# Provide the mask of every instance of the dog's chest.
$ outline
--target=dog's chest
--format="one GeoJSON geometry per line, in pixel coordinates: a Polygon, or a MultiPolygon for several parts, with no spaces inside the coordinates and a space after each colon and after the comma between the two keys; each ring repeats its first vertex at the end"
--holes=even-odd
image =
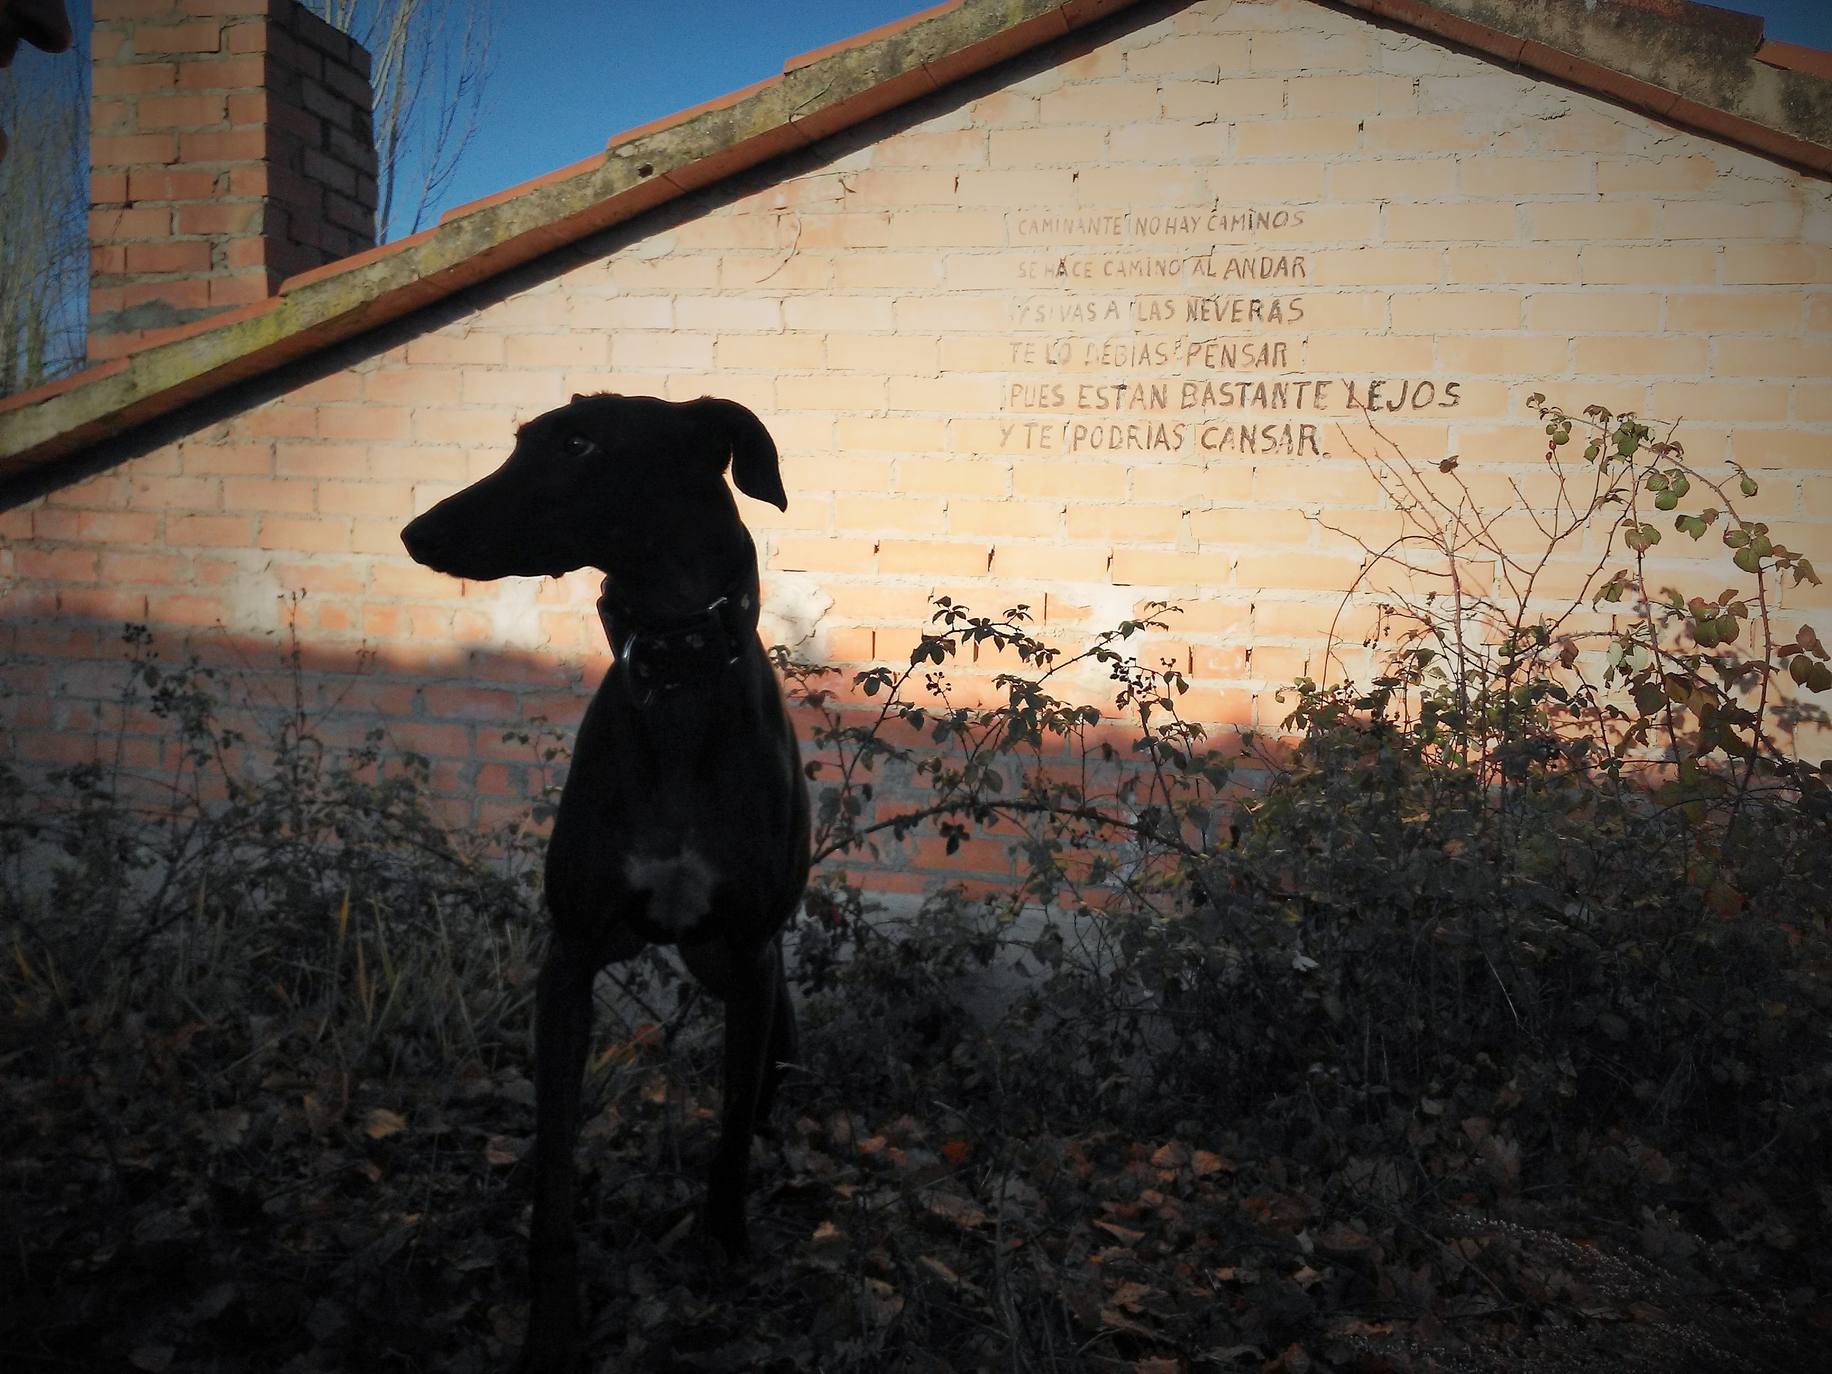
{"type": "Polygon", "coordinates": [[[686,847],[672,855],[630,853],[624,858],[623,875],[632,891],[648,896],[647,922],[675,936],[691,930],[711,912],[714,889],[721,876],[705,853],[686,847]]]}
{"type": "Polygon", "coordinates": [[[788,887],[798,875],[791,843],[794,814],[806,805],[798,791],[793,738],[781,713],[761,710],[776,700],[757,688],[667,695],[641,708],[615,679],[595,697],[582,724],[548,856],[547,902],[557,922],[580,931],[621,924],[653,943],[692,943],[710,929],[745,931],[780,921],[788,887]]]}

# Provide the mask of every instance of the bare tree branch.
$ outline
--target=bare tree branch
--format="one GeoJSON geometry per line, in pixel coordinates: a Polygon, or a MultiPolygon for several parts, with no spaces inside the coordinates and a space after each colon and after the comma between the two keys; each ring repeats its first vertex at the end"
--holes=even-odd
{"type": "Polygon", "coordinates": [[[0,394],[11,394],[75,368],[84,358],[87,278],[87,147],[88,63],[22,52],[8,79],[0,82],[0,126],[11,134],[7,156],[0,163],[0,353],[0,394]]]}
{"type": "Polygon", "coordinates": [[[475,134],[489,72],[492,7],[488,0],[305,0],[309,8],[365,46],[371,54],[374,95],[373,129],[378,158],[378,227],[384,240],[417,231],[435,207],[475,134]]]}

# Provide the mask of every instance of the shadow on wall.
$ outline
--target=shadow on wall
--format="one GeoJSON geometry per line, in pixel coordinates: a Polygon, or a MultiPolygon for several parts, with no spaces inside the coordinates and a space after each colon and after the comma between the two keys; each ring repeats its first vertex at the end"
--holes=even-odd
{"type": "MultiPolygon", "coordinates": [[[[106,622],[92,617],[13,617],[0,630],[0,765],[11,765],[28,796],[47,799],[79,773],[107,780],[126,800],[155,809],[170,804],[178,778],[212,804],[226,800],[233,782],[286,768],[305,751],[316,765],[354,768],[365,777],[419,775],[437,820],[452,831],[494,841],[543,831],[564,775],[574,731],[610,660],[603,650],[584,660],[480,647],[374,649],[317,643],[302,628],[258,636],[167,624],[106,622]]],[[[934,804],[934,780],[909,761],[885,755],[870,769],[850,773],[862,806],[850,824],[871,833],[869,843],[831,861],[874,893],[918,893],[946,880],[988,891],[1014,881],[1017,826],[985,817],[969,836],[929,821],[905,830],[889,828],[889,818],[934,804]]],[[[936,759],[966,756],[957,739],[939,747],[930,731],[884,711],[887,693],[863,688],[849,666],[796,682],[790,696],[806,762],[819,765],[812,784],[817,806],[846,770],[816,734],[837,721],[873,732],[886,747],[936,759]],[[805,702],[809,687],[819,689],[827,714],[805,702]]],[[[1116,795],[1126,770],[1138,770],[1137,725],[1112,718],[1112,695],[1081,679],[1060,690],[1106,712],[1077,747],[1049,737],[1019,765],[1116,795]]],[[[978,707],[1003,696],[994,668],[1017,668],[1016,658],[989,650],[981,663],[947,664],[962,706],[978,707]]],[[[938,705],[922,688],[927,663],[913,671],[911,696],[938,705]]],[[[295,617],[305,598],[289,602],[295,617]]]]}

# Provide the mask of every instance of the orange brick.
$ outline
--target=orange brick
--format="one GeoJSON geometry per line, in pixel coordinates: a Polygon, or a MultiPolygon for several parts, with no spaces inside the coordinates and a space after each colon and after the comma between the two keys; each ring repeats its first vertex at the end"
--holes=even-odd
{"type": "Polygon", "coordinates": [[[1638,292],[1587,291],[1583,292],[1544,292],[1531,294],[1526,301],[1527,329],[1537,332],[1560,330],[1647,332],[1658,328],[1661,320],[1662,297],[1655,294],[1638,292]]]}
{"type": "Polygon", "coordinates": [[[782,329],[782,302],[776,298],[754,297],[735,297],[727,294],[716,297],[681,297],[675,304],[675,329],[719,334],[760,332],[775,333],[782,329]]]}
{"type": "Polygon", "coordinates": [[[134,33],[134,48],[136,55],[163,53],[197,54],[218,52],[223,49],[223,28],[214,20],[202,19],[165,25],[138,25],[134,33]]]}
{"type": "Polygon", "coordinates": [[[1134,547],[1121,547],[1113,549],[1109,566],[1109,577],[1117,585],[1176,585],[1221,586],[1231,583],[1229,558],[1215,553],[1184,552],[1134,547]]]}
{"type": "Polygon", "coordinates": [[[258,54],[245,56],[183,61],[177,64],[177,86],[188,89],[245,89],[259,87],[265,79],[264,62],[258,54]]]}
{"type": "Polygon", "coordinates": [[[511,368],[592,367],[607,365],[610,355],[610,339],[605,335],[581,331],[562,334],[509,335],[504,340],[504,359],[511,368]]]}
{"type": "Polygon", "coordinates": [[[883,377],[820,374],[812,376],[780,376],[774,384],[775,404],[787,409],[823,409],[837,411],[877,411],[885,408],[887,385],[883,377]]]}
{"type": "Polygon", "coordinates": [[[1657,213],[1656,204],[1643,201],[1613,201],[1606,198],[1600,201],[1568,202],[1532,205],[1527,208],[1528,237],[1540,239],[1574,239],[1594,242],[1601,241],[1680,237],[1669,232],[1667,216],[1657,213]]]}
{"type": "Polygon", "coordinates": [[[249,517],[232,515],[170,515],[165,518],[167,546],[246,547],[252,542],[253,522],[249,517]]]}
{"type": "Polygon", "coordinates": [[[255,228],[262,209],[254,204],[201,204],[179,206],[177,213],[177,231],[182,234],[215,235],[242,233],[255,228]]]}
{"type": "Polygon", "coordinates": [[[840,449],[870,452],[934,452],[946,449],[947,423],[940,420],[893,418],[841,417],[835,425],[835,439],[840,449]]]}
{"type": "Polygon", "coordinates": [[[306,477],[357,478],[367,474],[369,466],[369,450],[366,446],[282,441],[275,445],[272,469],[276,475],[283,477],[306,477]]]}
{"type": "Polygon", "coordinates": [[[1256,72],[1294,72],[1301,73],[1338,72],[1355,73],[1366,69],[1372,59],[1372,30],[1326,33],[1309,29],[1296,29],[1256,33],[1252,39],[1250,69],[1256,72]]]}
{"type": "MultiPolygon", "coordinates": [[[[674,370],[710,371],[713,365],[715,338],[709,334],[662,333],[619,333],[611,339],[611,365],[617,368],[635,371],[674,370]]],[[[551,407],[556,401],[543,403],[539,409],[551,407]]]]}
{"type": "Polygon", "coordinates": [[[1671,202],[1660,205],[1659,234],[1666,239],[1704,238],[1713,240],[1794,237],[1802,231],[1802,207],[1797,203],[1768,202],[1753,204],[1725,204],[1713,201],[1671,202]]]}
{"type": "Polygon", "coordinates": [[[876,568],[876,544],[871,539],[793,536],[780,534],[769,537],[770,568],[779,571],[869,573],[876,568]]]}
{"type": "Polygon", "coordinates": [[[918,574],[937,577],[979,577],[987,573],[992,551],[984,542],[950,542],[934,540],[885,539],[878,543],[878,571],[889,574],[918,574]]]}
{"type": "Polygon", "coordinates": [[[94,550],[78,548],[47,549],[25,546],[14,549],[15,565],[18,576],[59,582],[94,583],[98,574],[98,555],[94,550]]]}
{"type": "Polygon", "coordinates": [[[179,95],[144,95],[138,103],[139,126],[145,130],[180,128],[195,128],[223,123],[226,115],[225,95],[213,93],[195,93],[179,95]]]}
{"type": "Polygon", "coordinates": [[[1751,383],[1690,381],[1682,383],[1657,383],[1649,388],[1649,405],[1653,414],[1676,419],[1748,421],[1783,421],[1789,418],[1789,387],[1751,383]]]}
{"type": "Polygon", "coordinates": [[[1124,500],[1127,489],[1127,476],[1124,469],[1110,464],[1080,463],[1065,461],[1019,461],[1012,466],[1012,490],[1014,495],[1027,499],[1047,498],[1075,502],[1124,500]]]}
{"type": "Polygon", "coordinates": [[[124,167],[129,168],[169,164],[178,160],[179,154],[177,136],[167,133],[152,134],[124,134],[93,137],[90,142],[91,164],[93,168],[124,167]]]}
{"type": "Polygon", "coordinates": [[[1068,506],[1066,513],[1067,536],[1075,541],[1097,540],[1102,542],[1176,544],[1183,529],[1184,512],[1177,507],[1134,504],[1085,504],[1077,502],[1068,506]]]}
{"type": "Polygon", "coordinates": [[[221,481],[213,477],[149,477],[136,477],[134,484],[134,501],[137,506],[184,511],[217,511],[221,509],[221,481]]]}
{"type": "MultiPolygon", "coordinates": [[[[1443,278],[1443,252],[1437,249],[1362,248],[1318,251],[1306,257],[1311,279],[1325,285],[1385,285],[1438,284],[1443,278]]],[[[1458,276],[1459,281],[1481,281],[1488,278],[1458,276]]]]}
{"type": "Polygon", "coordinates": [[[131,273],[197,273],[209,271],[211,264],[211,250],[208,241],[187,241],[132,243],[126,244],[126,268],[131,273]]]}
{"type": "Polygon", "coordinates": [[[939,496],[925,498],[852,494],[835,495],[833,504],[836,526],[841,529],[878,531],[935,532],[942,530],[948,504],[939,496]]]}
{"type": "Polygon", "coordinates": [[[317,490],[319,509],[327,515],[360,515],[407,520],[414,511],[414,489],[403,482],[322,482],[317,490]]]}
{"type": "Polygon", "coordinates": [[[1795,340],[1719,339],[1714,342],[1712,350],[1714,375],[1737,377],[1789,377],[1810,378],[1825,382],[1832,379],[1832,345],[1795,340]]]}
{"type": "Polygon", "coordinates": [[[1760,332],[1795,333],[1800,329],[1805,297],[1800,291],[1747,289],[1670,294],[1667,298],[1667,324],[1674,329],[1716,332],[1760,332]]]}
{"type": "Polygon", "coordinates": [[[262,478],[226,477],[223,482],[223,499],[225,508],[232,511],[303,513],[314,509],[314,484],[308,481],[262,478]]]}
{"type": "Polygon", "coordinates": [[[339,516],[316,519],[298,519],[270,516],[261,520],[257,547],[270,550],[292,550],[314,552],[344,552],[350,548],[350,530],[348,520],[339,516]]]}
{"type": "Polygon", "coordinates": [[[169,207],[96,208],[89,211],[88,220],[90,241],[95,244],[121,243],[167,237],[172,231],[172,211],[169,207]]]}
{"type": "Polygon", "coordinates": [[[720,371],[759,369],[790,371],[821,368],[824,364],[826,353],[825,343],[821,336],[808,334],[722,335],[715,342],[715,358],[720,371]]]}
{"type": "Polygon", "coordinates": [[[1437,342],[1441,367],[1454,374],[1461,372],[1483,375],[1523,376],[1536,379],[1564,373],[1569,367],[1569,345],[1564,337],[1504,336],[1477,337],[1465,336],[1446,336],[1437,342]]]}
{"type": "Polygon", "coordinates": [[[1597,160],[1597,188],[1604,193],[1682,192],[1706,190],[1718,177],[1718,166],[1711,157],[1701,155],[1657,159],[1604,157],[1597,160]]]}
{"type": "Polygon", "coordinates": [[[104,551],[100,560],[100,574],[103,580],[115,585],[176,585],[184,578],[187,561],[173,555],[104,551]]]}
{"type": "Polygon", "coordinates": [[[1062,524],[1062,507],[1045,503],[990,500],[950,499],[947,504],[947,531],[954,535],[985,535],[1003,539],[1020,538],[1054,538],[1062,524]]]}
{"type": "Polygon", "coordinates": [[[1190,519],[1191,531],[1204,546],[1215,543],[1233,547],[1255,547],[1264,544],[1309,546],[1313,541],[1314,522],[1301,513],[1287,510],[1245,509],[1210,509],[1191,513],[1190,519]]]}
{"type": "Polygon", "coordinates": [[[1668,335],[1642,337],[1616,335],[1576,339],[1575,368],[1579,374],[1629,374],[1644,375],[1704,374],[1707,369],[1707,340],[1701,337],[1683,337],[1668,335]]]}
{"type": "Polygon", "coordinates": [[[247,411],[240,421],[240,425],[250,436],[300,438],[315,435],[317,431],[317,408],[277,402],[247,411]]]}
{"type": "MultiPolygon", "coordinates": [[[[1580,251],[1575,247],[1511,246],[1451,247],[1448,251],[1449,280],[1464,285],[1482,282],[1540,284],[1575,284],[1579,281],[1580,251]]],[[[1585,277],[1586,284],[1595,284],[1590,277],[1585,277]]]]}
{"type": "Polygon", "coordinates": [[[1317,158],[1349,155],[1360,147],[1362,122],[1350,117],[1327,117],[1243,122],[1236,127],[1236,150],[1241,158],[1317,158]]]}
{"type": "Polygon", "coordinates": [[[1391,299],[1390,307],[1394,329],[1409,332],[1488,330],[1517,330],[1521,324],[1522,298],[1517,292],[1497,291],[1444,291],[1397,293],[1391,299]]]}
{"type": "Polygon", "coordinates": [[[421,335],[409,341],[406,351],[406,362],[411,365],[431,364],[435,365],[492,364],[505,361],[505,335],[472,330],[464,333],[442,333],[421,335]]]}
{"type": "Polygon", "coordinates": [[[1715,279],[1717,254],[1714,248],[1704,245],[1635,244],[1621,247],[1587,244],[1580,252],[1581,280],[1587,284],[1632,284],[1683,285],[1709,283],[1715,279]]]}
{"type": "Polygon", "coordinates": [[[967,412],[997,410],[1004,392],[997,381],[991,378],[933,377],[893,375],[888,381],[887,398],[889,407],[894,410],[956,414],[967,412]]]}
{"type": "Polygon", "coordinates": [[[190,164],[218,162],[254,162],[266,154],[266,131],[257,127],[218,131],[185,131],[178,134],[178,160],[190,164]]]}
{"type": "Polygon", "coordinates": [[[841,372],[882,372],[887,376],[926,376],[935,371],[940,351],[940,342],[919,333],[830,333],[826,342],[826,358],[830,367],[841,372]]]}
{"type": "Polygon", "coordinates": [[[1432,204],[1410,204],[1394,202],[1385,207],[1384,238],[1390,242],[1466,240],[1486,243],[1505,242],[1516,237],[1517,212],[1513,204],[1485,202],[1448,202],[1432,204]]]}
{"type": "Polygon", "coordinates": [[[398,440],[408,438],[412,432],[411,412],[407,407],[365,404],[354,406],[325,406],[318,410],[317,433],[323,438],[337,440],[398,440]]]}
{"type": "Polygon", "coordinates": [[[77,516],[77,535],[83,539],[91,539],[110,544],[156,544],[159,539],[159,517],[147,511],[78,511],[77,516]]]}
{"type": "Polygon", "coordinates": [[[898,461],[895,484],[901,492],[994,497],[1005,495],[1009,487],[1008,470],[1002,462],[981,458],[949,459],[908,458],[898,461]]]}
{"type": "Polygon", "coordinates": [[[1324,556],[1316,554],[1263,554],[1251,551],[1241,551],[1236,558],[1235,578],[1241,586],[1295,590],[1346,591],[1355,583],[1360,567],[1360,559],[1324,556]]]}
{"type": "Polygon", "coordinates": [[[862,332],[891,330],[894,326],[894,304],[890,299],[878,297],[791,297],[783,303],[784,324],[791,330],[862,332]]]}

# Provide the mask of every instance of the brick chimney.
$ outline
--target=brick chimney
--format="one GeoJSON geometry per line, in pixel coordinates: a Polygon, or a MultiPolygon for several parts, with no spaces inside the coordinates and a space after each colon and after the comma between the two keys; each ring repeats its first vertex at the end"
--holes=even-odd
{"type": "Polygon", "coordinates": [[[377,191],[368,52],[293,0],[95,0],[92,66],[89,357],[98,362],[130,351],[147,334],[265,298],[288,276],[374,246],[377,191]]]}

